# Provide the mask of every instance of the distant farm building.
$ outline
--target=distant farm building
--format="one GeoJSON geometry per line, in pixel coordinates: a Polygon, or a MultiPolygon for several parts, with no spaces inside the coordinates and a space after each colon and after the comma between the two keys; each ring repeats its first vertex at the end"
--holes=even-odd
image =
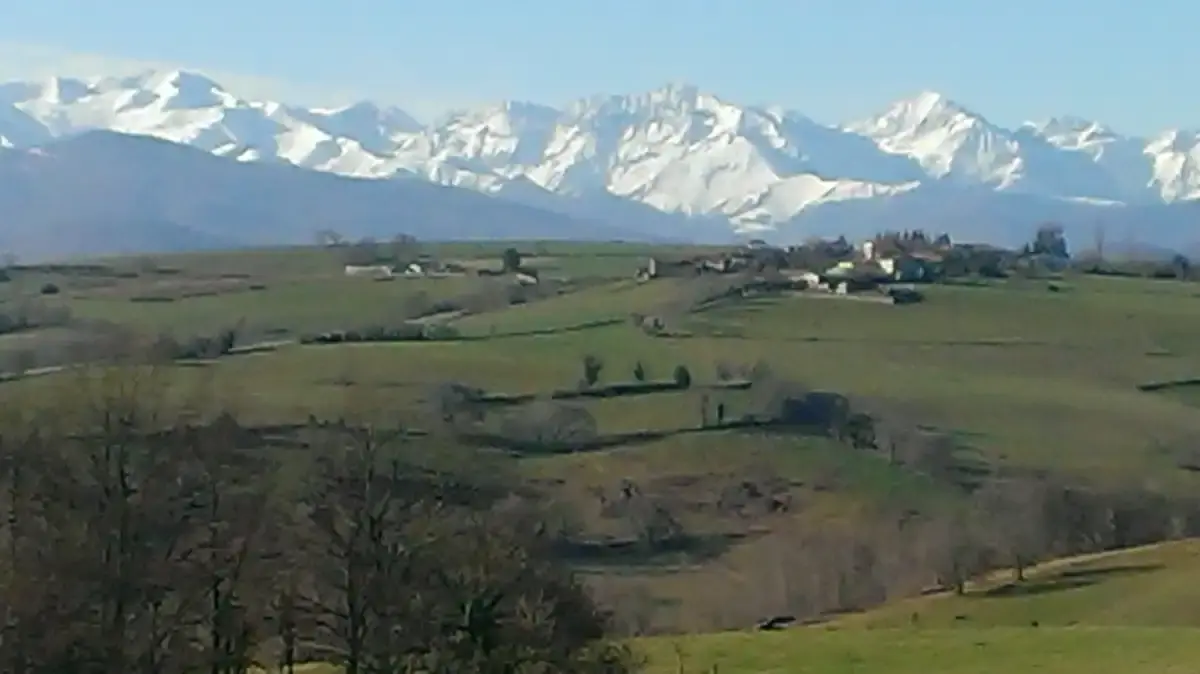
{"type": "Polygon", "coordinates": [[[819,287],[822,282],[820,275],[814,272],[808,271],[799,271],[786,274],[787,278],[794,284],[798,286],[802,286],[809,289],[813,289],[819,287]]]}
{"type": "Polygon", "coordinates": [[[394,277],[394,271],[391,266],[383,265],[369,265],[365,266],[355,265],[345,265],[345,275],[350,277],[389,278],[394,277]]]}
{"type": "Polygon", "coordinates": [[[937,266],[941,260],[933,256],[918,254],[903,254],[895,257],[879,259],[875,261],[892,280],[902,282],[912,282],[931,281],[937,274],[937,266]]]}

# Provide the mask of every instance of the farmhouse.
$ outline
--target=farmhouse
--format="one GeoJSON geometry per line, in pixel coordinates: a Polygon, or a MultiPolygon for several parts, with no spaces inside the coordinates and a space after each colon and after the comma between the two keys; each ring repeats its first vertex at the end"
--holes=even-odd
{"type": "Polygon", "coordinates": [[[651,257],[644,268],[640,269],[635,276],[639,280],[646,280],[663,277],[679,277],[694,276],[699,270],[694,260],[664,261],[651,257]]]}
{"type": "Polygon", "coordinates": [[[786,274],[787,278],[795,285],[803,288],[812,289],[818,288],[822,282],[821,276],[815,272],[807,271],[794,271],[786,274]]]}
{"type": "Polygon", "coordinates": [[[942,258],[936,254],[926,253],[903,253],[896,256],[876,259],[876,263],[892,280],[900,282],[918,282],[931,280],[937,276],[937,270],[942,258]]]}
{"type": "Polygon", "coordinates": [[[346,265],[344,272],[346,276],[351,277],[390,278],[394,276],[394,271],[392,267],[387,265],[346,265]]]}

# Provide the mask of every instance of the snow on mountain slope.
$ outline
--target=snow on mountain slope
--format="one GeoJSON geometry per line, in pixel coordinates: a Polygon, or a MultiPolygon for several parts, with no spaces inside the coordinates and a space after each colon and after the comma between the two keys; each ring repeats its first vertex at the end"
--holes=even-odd
{"type": "Polygon", "coordinates": [[[1154,152],[1148,149],[1149,142],[1144,139],[1123,136],[1099,123],[1072,116],[1051,118],[1040,123],[1026,123],[1020,131],[1040,138],[1061,152],[1075,155],[1094,165],[1109,182],[1108,198],[1138,203],[1170,200],[1161,188],[1162,184],[1176,179],[1168,172],[1155,166],[1154,152]]]}
{"type": "Polygon", "coordinates": [[[402,164],[424,166],[422,174],[454,184],[473,184],[489,191],[500,181],[521,176],[550,191],[578,196],[605,192],[649,205],[663,211],[691,215],[720,214],[743,226],[756,226],[788,218],[812,200],[861,191],[883,193],[900,190],[922,178],[919,168],[909,161],[881,155],[868,140],[817,124],[797,114],[740,107],[689,86],[673,86],[634,96],[604,96],[579,101],[561,112],[544,106],[510,103],[452,116],[403,146],[397,156],[402,164]]]}
{"type": "MultiPolygon", "coordinates": [[[[0,147],[27,147],[92,128],[158,137],[243,161],[284,163],[351,176],[377,178],[412,176],[544,207],[551,203],[562,212],[591,217],[638,217],[635,226],[685,228],[688,222],[723,220],[733,231],[769,232],[822,205],[891,199],[935,184],[1023,195],[1075,203],[1154,205],[1200,198],[1200,140],[1195,133],[1171,130],[1149,139],[1123,136],[1095,122],[1065,117],[1008,130],[940,94],[925,92],[893,104],[878,116],[843,126],[821,124],[796,111],[740,105],[690,85],[673,85],[640,94],[595,96],[558,108],[532,103],[509,102],[451,114],[426,126],[400,110],[365,102],[334,109],[315,109],[237,96],[202,74],[172,70],[129,77],[82,80],[65,78],[0,85],[0,147]],[[672,216],[654,219],[650,211],[672,216]]],[[[954,194],[938,188],[939,199],[954,194]]]]}
{"type": "Polygon", "coordinates": [[[932,177],[953,179],[971,183],[981,183],[1000,188],[1010,187],[1021,178],[1024,161],[1018,144],[1005,132],[950,100],[934,92],[922,92],[913,98],[896,102],[879,116],[848,125],[846,130],[872,138],[884,152],[913,158],[932,177]]]}
{"type": "Polygon", "coordinates": [[[21,110],[0,100],[0,147],[16,147],[42,143],[52,138],[50,131],[42,124],[21,110]]]}
{"type": "Polygon", "coordinates": [[[915,159],[933,178],[961,184],[1047,196],[1105,201],[1143,201],[1152,196],[1147,190],[1151,176],[1137,176],[1137,166],[1149,166],[1138,158],[1131,165],[1128,147],[1138,146],[1140,141],[1122,139],[1112,134],[1101,138],[1118,142],[1108,154],[1094,144],[1101,137],[1091,135],[1100,125],[1079,120],[1057,121],[1041,127],[1027,124],[1013,131],[997,126],[978,114],[935,92],[926,92],[894,104],[881,115],[849,125],[847,129],[874,139],[882,151],[915,159]],[[1072,131],[1063,133],[1069,125],[1072,131]]]}
{"type": "MultiPolygon", "coordinates": [[[[252,160],[279,160],[301,166],[357,174],[380,162],[363,146],[372,145],[385,152],[391,145],[379,143],[380,127],[412,130],[416,125],[408,115],[367,105],[340,110],[296,110],[276,103],[243,100],[202,75],[178,70],[131,77],[84,80],[57,78],[38,83],[16,83],[0,87],[0,104],[7,104],[42,124],[52,137],[97,129],[157,137],[223,155],[252,160]]],[[[35,134],[17,130],[13,145],[26,146],[45,141],[35,134]]],[[[0,135],[10,128],[0,118],[0,135]]]]}
{"type": "Polygon", "coordinates": [[[1152,184],[1158,189],[1164,200],[1171,201],[1200,199],[1200,136],[1197,132],[1173,130],[1163,133],[1151,140],[1144,151],[1152,160],[1154,177],[1152,184]]]}
{"type": "Polygon", "coordinates": [[[0,151],[0,249],[26,258],[45,259],[82,255],[308,243],[322,229],[333,229],[350,238],[389,238],[402,231],[423,239],[501,239],[648,240],[636,232],[420,180],[361,180],[280,164],[236,161],[183,145],[145,136],[94,130],[31,149],[0,151]]]}

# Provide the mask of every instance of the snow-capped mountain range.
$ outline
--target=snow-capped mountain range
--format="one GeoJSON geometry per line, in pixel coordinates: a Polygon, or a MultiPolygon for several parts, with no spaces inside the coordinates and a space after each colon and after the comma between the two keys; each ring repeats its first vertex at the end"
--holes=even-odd
{"type": "Polygon", "coordinates": [[[1067,116],[1007,129],[940,94],[927,92],[894,103],[876,117],[839,125],[821,124],[792,109],[740,105],[689,85],[674,85],[641,94],[595,96],[560,108],[515,101],[451,114],[425,125],[399,109],[364,102],[338,109],[318,109],[236,96],[208,77],[192,72],[170,71],[130,77],[16,82],[0,85],[0,148],[26,149],[87,130],[100,129],[161,138],[243,162],[278,162],[349,176],[384,179],[415,176],[541,207],[574,209],[573,214],[605,220],[655,210],[685,217],[657,222],[720,221],[735,233],[792,240],[838,226],[887,228],[890,213],[908,225],[989,216],[971,226],[1017,229],[1021,238],[1043,219],[1110,221],[1147,239],[1200,240],[1200,218],[1194,230],[1176,207],[1163,224],[1145,214],[1200,199],[1200,132],[1173,129],[1147,138],[1123,135],[1097,122],[1067,116]]]}

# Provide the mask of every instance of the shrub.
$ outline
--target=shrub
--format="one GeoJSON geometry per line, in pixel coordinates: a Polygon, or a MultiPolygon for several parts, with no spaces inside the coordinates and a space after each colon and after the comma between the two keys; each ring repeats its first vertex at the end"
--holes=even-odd
{"type": "Polygon", "coordinates": [[[731,381],[734,377],[734,370],[728,363],[722,362],[718,362],[715,367],[715,373],[718,380],[724,382],[731,381]]]}
{"type": "Polygon", "coordinates": [[[597,425],[593,416],[584,407],[548,402],[537,402],[515,411],[506,418],[502,425],[502,434],[507,438],[522,444],[550,451],[575,448],[593,441],[598,437],[597,425]]]}
{"type": "Polygon", "coordinates": [[[443,324],[424,325],[413,322],[405,322],[393,327],[389,327],[377,325],[356,329],[305,335],[300,338],[300,343],[305,345],[320,344],[397,342],[449,340],[459,338],[459,333],[454,327],[443,324]]]}
{"type": "Polygon", "coordinates": [[[424,326],[423,336],[425,340],[436,341],[445,341],[457,339],[461,336],[459,330],[453,326],[441,323],[435,323],[424,326]]]}
{"type": "Polygon", "coordinates": [[[635,365],[633,372],[633,376],[636,381],[641,382],[645,382],[647,376],[646,371],[641,361],[638,361],[635,365]]]}
{"type": "Polygon", "coordinates": [[[514,248],[506,248],[502,254],[502,267],[505,272],[515,272],[520,270],[522,261],[522,257],[519,251],[514,248]]]}
{"type": "Polygon", "coordinates": [[[147,349],[147,355],[152,362],[170,362],[177,358],[182,351],[182,347],[178,340],[168,333],[161,333],[152,341],[147,349]]]}
{"type": "Polygon", "coordinates": [[[161,335],[151,344],[150,353],[152,358],[169,360],[178,359],[196,360],[217,358],[231,353],[237,343],[238,327],[222,329],[216,335],[208,336],[196,336],[181,343],[169,335],[161,335]]]}
{"type": "Polygon", "coordinates": [[[643,316],[640,326],[644,333],[651,336],[659,336],[665,334],[666,330],[666,323],[664,319],[658,316],[643,316]]]}
{"type": "Polygon", "coordinates": [[[673,379],[678,387],[682,389],[686,389],[690,387],[692,382],[692,377],[688,368],[683,365],[677,365],[673,373],[673,379]]]}
{"type": "Polygon", "coordinates": [[[599,357],[592,355],[588,355],[583,358],[582,364],[584,372],[583,375],[583,383],[588,387],[594,386],[599,381],[600,375],[603,369],[603,362],[599,357]]]}
{"type": "Polygon", "coordinates": [[[73,320],[70,310],[65,307],[54,307],[45,305],[38,302],[23,302],[11,307],[4,307],[4,311],[0,315],[0,334],[10,333],[39,328],[67,325],[73,320]]]}
{"type": "Polygon", "coordinates": [[[237,329],[224,329],[215,337],[215,346],[219,355],[224,355],[230,353],[235,346],[237,339],[237,329]]]}

